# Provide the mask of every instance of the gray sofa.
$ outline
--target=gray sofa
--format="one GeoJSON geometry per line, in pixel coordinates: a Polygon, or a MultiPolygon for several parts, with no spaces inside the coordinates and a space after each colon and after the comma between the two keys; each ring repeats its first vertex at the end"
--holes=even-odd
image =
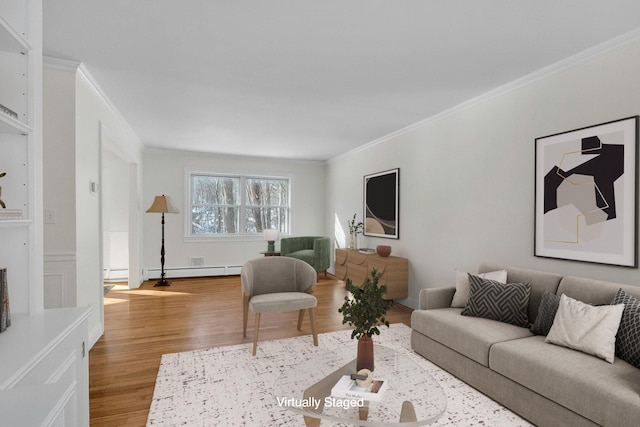
{"type": "MultiPolygon", "coordinates": [[[[526,328],[482,318],[461,316],[462,308],[450,308],[456,287],[422,289],[419,296],[419,309],[413,312],[411,344],[415,351],[524,418],[539,426],[640,426],[640,369],[616,357],[613,364],[587,354],[545,342],[545,336],[534,335],[526,328]]],[[[535,322],[543,291],[573,298],[594,305],[609,304],[620,287],[630,295],[640,299],[640,287],[485,263],[480,265],[478,273],[507,269],[507,283],[527,282],[531,284],[531,295],[528,310],[529,322],[535,322]]]]}

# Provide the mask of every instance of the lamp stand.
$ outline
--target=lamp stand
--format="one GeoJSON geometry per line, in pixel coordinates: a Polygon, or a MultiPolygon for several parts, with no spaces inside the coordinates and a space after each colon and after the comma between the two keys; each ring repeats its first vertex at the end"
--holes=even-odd
{"type": "Polygon", "coordinates": [[[271,240],[266,242],[268,243],[268,245],[267,252],[271,253],[275,252],[275,241],[271,240]]]}
{"type": "Polygon", "coordinates": [[[162,286],[170,286],[170,282],[165,279],[165,275],[164,266],[165,261],[164,234],[164,226],[165,224],[164,213],[162,213],[162,218],[161,222],[162,226],[162,236],[161,253],[161,277],[159,281],[153,287],[162,286]]]}

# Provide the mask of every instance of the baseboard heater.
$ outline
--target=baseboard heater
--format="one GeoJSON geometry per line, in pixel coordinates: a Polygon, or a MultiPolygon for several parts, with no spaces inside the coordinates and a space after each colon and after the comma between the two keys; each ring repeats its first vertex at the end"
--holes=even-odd
{"type": "MultiPolygon", "coordinates": [[[[215,276],[219,276],[240,275],[242,267],[240,264],[236,266],[201,267],[165,268],[165,277],[170,278],[202,277],[215,276]]],[[[143,280],[159,279],[161,275],[161,268],[152,268],[143,270],[143,280]]]]}

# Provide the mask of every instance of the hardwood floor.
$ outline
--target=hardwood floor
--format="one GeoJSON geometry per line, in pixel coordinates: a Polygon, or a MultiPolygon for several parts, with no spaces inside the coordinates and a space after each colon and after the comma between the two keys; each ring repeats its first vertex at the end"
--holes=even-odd
{"type": "MultiPolygon", "coordinates": [[[[145,426],[162,354],[252,342],[253,316],[250,312],[247,338],[242,337],[242,302],[239,276],[209,278],[173,279],[171,287],[153,288],[154,282],[145,282],[139,289],[131,290],[116,285],[105,297],[105,333],[90,351],[90,406],[91,426],[145,426]]],[[[337,311],[346,294],[343,283],[330,275],[326,278],[322,275],[314,293],[318,299],[316,323],[318,333],[349,329],[348,325],[342,325],[342,316],[337,311]]],[[[307,317],[300,332],[296,329],[297,312],[264,314],[260,329],[260,340],[276,339],[311,334],[307,317]]],[[[395,303],[387,316],[390,322],[410,324],[411,309],[395,303]]]]}

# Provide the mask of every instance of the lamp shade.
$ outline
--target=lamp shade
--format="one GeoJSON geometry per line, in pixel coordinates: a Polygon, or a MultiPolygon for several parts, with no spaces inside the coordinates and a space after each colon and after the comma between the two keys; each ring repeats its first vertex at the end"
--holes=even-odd
{"type": "Polygon", "coordinates": [[[274,241],[279,240],[279,230],[275,229],[268,229],[264,230],[264,240],[269,241],[274,241]]]}
{"type": "Polygon", "coordinates": [[[179,211],[174,205],[170,197],[163,195],[161,196],[156,196],[153,203],[150,208],[145,212],[149,213],[179,213],[179,211]]]}

